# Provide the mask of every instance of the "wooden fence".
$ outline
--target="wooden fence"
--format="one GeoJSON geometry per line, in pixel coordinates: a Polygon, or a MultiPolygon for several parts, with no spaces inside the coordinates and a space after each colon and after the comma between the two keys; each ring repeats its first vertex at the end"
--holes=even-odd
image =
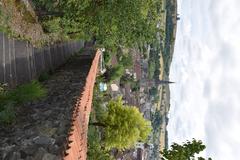
{"type": "Polygon", "coordinates": [[[65,63],[68,58],[76,52],[78,52],[84,45],[83,41],[77,41],[67,42],[56,44],[41,48],[35,48],[29,43],[25,41],[16,40],[9,38],[4,34],[0,32],[0,83],[8,83],[9,86],[14,86],[28,82],[38,77],[42,73],[56,68],[65,63]]]}

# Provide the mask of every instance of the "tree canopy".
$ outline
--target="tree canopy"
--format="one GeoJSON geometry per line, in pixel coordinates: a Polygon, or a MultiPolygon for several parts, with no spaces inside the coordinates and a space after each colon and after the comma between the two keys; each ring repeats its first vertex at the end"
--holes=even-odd
{"type": "Polygon", "coordinates": [[[103,45],[107,48],[111,48],[114,46],[130,46],[138,42],[142,42],[151,41],[155,36],[157,28],[157,24],[160,18],[157,12],[157,6],[159,6],[161,2],[160,0],[125,0],[121,1],[105,0],[54,0],[50,2],[49,0],[33,0],[34,4],[35,4],[38,11],[38,15],[40,20],[45,21],[51,20],[56,18],[60,18],[59,25],[62,29],[68,36],[86,38],[91,38],[94,36],[97,40],[98,44],[103,45]]]}
{"type": "Polygon", "coordinates": [[[96,123],[91,123],[96,125],[103,126],[104,128],[104,144],[107,149],[115,148],[122,149],[133,147],[137,141],[146,141],[151,131],[151,125],[150,121],[144,119],[143,116],[136,107],[123,105],[122,99],[118,98],[117,100],[111,100],[107,105],[107,111],[100,122],[96,123]]]}
{"type": "MultiPolygon", "coordinates": [[[[196,160],[194,159],[201,160],[205,160],[205,158],[201,157],[197,157],[194,155],[198,154],[206,148],[206,146],[201,142],[203,141],[193,139],[192,141],[188,141],[182,144],[182,145],[175,143],[172,144],[170,148],[171,149],[164,149],[163,153],[162,151],[163,158],[164,156],[163,160],[196,160]]],[[[208,158],[208,160],[211,160],[211,158],[208,158]]]]}

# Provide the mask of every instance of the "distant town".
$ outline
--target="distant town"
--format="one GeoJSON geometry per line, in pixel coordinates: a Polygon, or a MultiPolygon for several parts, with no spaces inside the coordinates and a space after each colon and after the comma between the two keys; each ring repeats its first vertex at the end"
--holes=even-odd
{"type": "MultiPolygon", "coordinates": [[[[126,70],[127,75],[134,78],[134,81],[138,83],[139,87],[138,93],[132,89],[130,84],[120,84],[120,81],[113,81],[114,85],[121,86],[118,90],[112,90],[112,96],[115,97],[122,96],[125,103],[129,105],[138,106],[140,110],[143,114],[145,119],[151,120],[153,130],[149,138],[148,143],[137,143],[134,149],[119,156],[119,159],[128,160],[126,159],[147,160],[159,160],[161,156],[160,151],[163,151],[164,148],[168,148],[168,134],[167,127],[169,118],[168,115],[170,108],[170,92],[169,85],[175,85],[169,78],[169,70],[170,68],[174,50],[174,46],[176,35],[176,30],[177,22],[180,18],[177,12],[177,0],[172,0],[168,1],[164,0],[161,10],[161,21],[158,26],[162,32],[157,33],[154,43],[145,45],[145,48],[135,48],[124,52],[130,52],[133,56],[133,67],[126,70]]],[[[113,58],[111,64],[117,63],[115,58],[113,58]]]]}

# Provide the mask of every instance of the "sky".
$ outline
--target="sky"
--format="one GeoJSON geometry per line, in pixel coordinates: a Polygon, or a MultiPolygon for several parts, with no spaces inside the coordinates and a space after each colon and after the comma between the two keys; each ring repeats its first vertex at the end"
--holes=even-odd
{"type": "Polygon", "coordinates": [[[207,147],[204,154],[211,157],[216,160],[238,160],[240,157],[240,0],[178,0],[178,9],[181,19],[178,23],[177,34],[173,61],[170,72],[170,80],[177,82],[170,86],[171,94],[171,107],[169,115],[170,119],[168,127],[169,137],[169,142],[184,142],[193,138],[202,140],[207,147]]]}

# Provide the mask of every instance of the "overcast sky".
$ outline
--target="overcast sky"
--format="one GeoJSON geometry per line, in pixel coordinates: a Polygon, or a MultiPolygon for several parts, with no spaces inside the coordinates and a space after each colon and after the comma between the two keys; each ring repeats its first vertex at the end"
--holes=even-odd
{"type": "Polygon", "coordinates": [[[171,100],[170,121],[168,126],[170,142],[182,142],[188,139],[194,138],[203,140],[207,147],[206,154],[216,160],[236,160],[240,159],[240,0],[178,0],[178,8],[181,18],[178,24],[177,36],[174,56],[171,68],[170,75],[171,80],[178,83],[171,85],[171,100]]]}

